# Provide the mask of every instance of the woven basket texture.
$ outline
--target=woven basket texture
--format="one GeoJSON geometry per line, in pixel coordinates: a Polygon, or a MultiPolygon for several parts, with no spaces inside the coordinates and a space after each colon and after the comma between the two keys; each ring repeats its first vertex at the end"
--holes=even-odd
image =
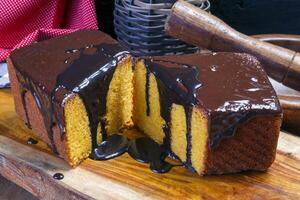
{"type": "MultiPolygon", "coordinates": [[[[176,0],[115,0],[114,20],[115,32],[120,43],[135,55],[142,56],[164,55],[169,54],[175,54],[192,53],[199,50],[197,47],[187,44],[175,38],[166,35],[164,29],[164,25],[167,17],[170,12],[172,7],[176,0]]],[[[204,10],[209,11],[210,5],[209,0],[186,0],[189,2],[204,10]]]]}

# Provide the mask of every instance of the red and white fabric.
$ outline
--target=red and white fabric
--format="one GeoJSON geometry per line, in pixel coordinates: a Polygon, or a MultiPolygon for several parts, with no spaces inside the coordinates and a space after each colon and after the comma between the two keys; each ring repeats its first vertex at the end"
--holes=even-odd
{"type": "Polygon", "coordinates": [[[94,0],[0,0],[0,61],[4,61],[13,49],[24,46],[36,41],[40,41],[72,32],[79,29],[98,29],[94,0]]]}

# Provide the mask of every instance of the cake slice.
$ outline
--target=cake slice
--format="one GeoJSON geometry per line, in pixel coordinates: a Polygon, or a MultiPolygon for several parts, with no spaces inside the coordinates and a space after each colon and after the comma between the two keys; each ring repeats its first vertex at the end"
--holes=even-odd
{"type": "Polygon", "coordinates": [[[157,142],[166,146],[176,158],[180,159],[188,168],[200,174],[220,174],[252,170],[265,170],[271,165],[275,158],[277,144],[281,123],[281,109],[276,94],[259,62],[253,57],[247,54],[229,53],[214,53],[212,54],[202,54],[180,55],[145,58],[137,62],[134,74],[135,83],[134,106],[134,121],[137,126],[157,142]]]}
{"type": "Polygon", "coordinates": [[[117,132],[121,129],[133,126],[132,116],[133,104],[133,66],[132,57],[109,36],[99,31],[86,30],[76,32],[66,36],[36,43],[27,47],[15,50],[8,59],[9,74],[17,113],[33,131],[53,149],[59,156],[63,158],[72,166],[76,166],[83,160],[90,156],[92,149],[110,134],[117,132]]]}

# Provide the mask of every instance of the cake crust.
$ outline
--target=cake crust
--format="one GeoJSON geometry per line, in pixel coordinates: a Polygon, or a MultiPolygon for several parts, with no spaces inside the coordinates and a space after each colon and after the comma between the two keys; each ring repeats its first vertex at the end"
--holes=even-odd
{"type": "MultiPolygon", "coordinates": [[[[232,138],[225,139],[219,144],[217,148],[207,151],[204,170],[200,173],[204,175],[215,174],[222,174],[240,172],[249,170],[264,171],[269,168],[275,159],[277,146],[281,123],[281,115],[273,116],[259,116],[251,119],[247,122],[239,126],[235,134],[232,138]]],[[[209,148],[208,143],[206,148],[209,148]]]]}

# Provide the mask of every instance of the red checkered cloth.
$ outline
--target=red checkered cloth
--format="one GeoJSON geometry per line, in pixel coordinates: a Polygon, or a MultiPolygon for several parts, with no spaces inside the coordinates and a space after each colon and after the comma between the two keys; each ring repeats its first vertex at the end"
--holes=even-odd
{"type": "Polygon", "coordinates": [[[0,61],[4,61],[13,49],[30,44],[36,41],[40,41],[72,32],[81,29],[98,29],[94,0],[0,0],[0,61]]]}

